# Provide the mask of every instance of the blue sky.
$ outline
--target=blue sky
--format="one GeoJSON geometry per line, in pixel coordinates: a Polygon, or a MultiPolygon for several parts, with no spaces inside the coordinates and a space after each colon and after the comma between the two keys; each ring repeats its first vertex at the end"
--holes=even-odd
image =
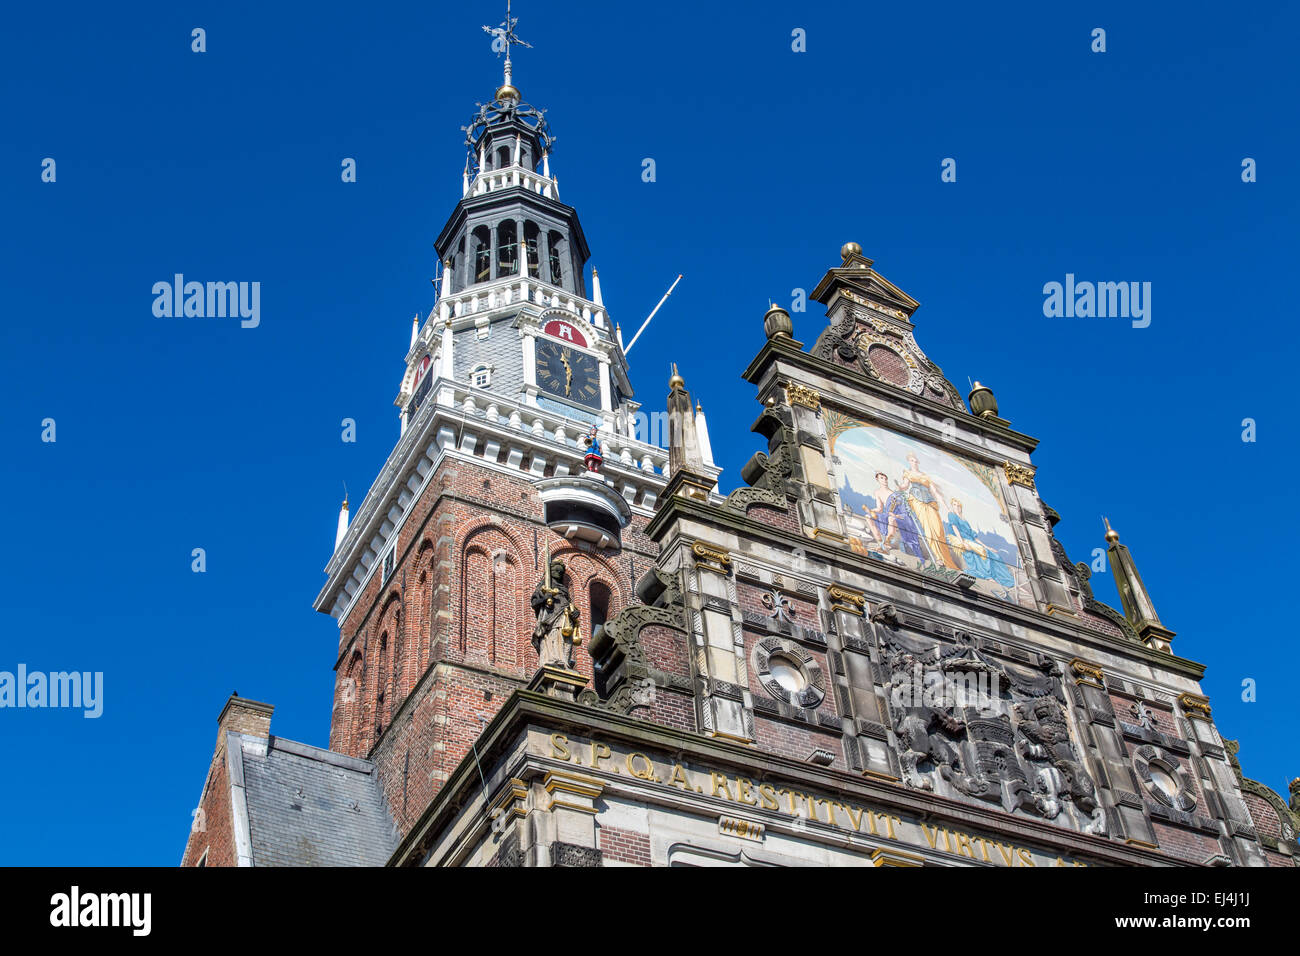
{"type": "MultiPolygon", "coordinates": [[[[990,384],[1013,427],[1038,437],[1039,492],[1064,517],[1056,532],[1076,561],[1101,545],[1105,513],[1128,543],[1180,654],[1209,665],[1204,685],[1224,736],[1242,738],[1246,772],[1281,791],[1300,768],[1294,737],[1293,634],[1280,595],[1295,591],[1289,492],[1297,468],[1295,402],[1296,10],[1269,3],[1231,9],[1191,2],[1151,12],[1130,4],[864,5],[520,4],[515,80],[560,136],[553,163],[565,201],[578,207],[612,316],[634,329],[679,272],[685,279],[633,351],[633,381],[646,405],[661,408],[671,359],[704,405],[727,488],[760,441],[747,432],[758,407],[739,374],[760,346],[766,303],[814,286],[847,240],[859,241],[880,272],[919,300],[916,338],[964,394],[969,376],[990,384]],[[1152,282],[1152,322],[1044,317],[1042,285],[1070,273],[1084,280],[1152,282]],[[1258,161],[1258,183],[1241,182],[1242,158],[1258,161]],[[1106,28],[1107,52],[1090,52],[1092,28],[1106,28]],[[957,182],[939,181],[943,158],[957,160],[957,182]],[[1242,442],[1242,419],[1257,420],[1258,441],[1242,442]],[[791,51],[793,29],[806,30],[807,52],[791,51]],[[656,160],[657,182],[640,179],[645,157],[656,160]],[[1246,678],[1257,681],[1255,702],[1241,700],[1246,678]]],[[[61,711],[0,711],[0,863],[177,864],[215,740],[215,717],[230,691],[275,704],[274,733],[323,746],[327,741],[337,626],[313,610],[345,480],[359,501],[397,438],[396,396],[413,313],[432,306],[433,240],[460,196],[461,126],[498,85],[501,67],[479,25],[500,22],[503,3],[317,4],[16,5],[0,38],[3,321],[0,483],[7,536],[0,669],[103,671],[106,709],[97,721],[61,711]],[[197,279],[261,281],[261,324],[153,317],[151,286],[180,272],[197,279]],[[207,30],[207,53],[190,52],[191,28],[207,30]],[[358,443],[340,442],[342,418],[357,420],[358,443]],[[357,159],[358,182],[341,183],[342,158],[357,159]],[[207,573],[190,572],[194,547],[206,549],[207,573]],[[56,182],[41,182],[43,158],[56,159],[56,182]],[[44,418],[56,420],[57,442],[40,441],[44,418]]],[[[817,306],[794,316],[797,338],[811,344],[824,322],[817,306]]],[[[1099,598],[1118,605],[1110,577],[1096,577],[1099,598]]]]}

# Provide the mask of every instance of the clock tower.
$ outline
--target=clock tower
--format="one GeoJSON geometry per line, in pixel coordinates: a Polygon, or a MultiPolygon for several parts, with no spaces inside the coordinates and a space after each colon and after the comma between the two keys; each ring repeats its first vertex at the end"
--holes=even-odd
{"type": "Polygon", "coordinates": [[[636,407],[619,333],[607,316],[596,270],[587,275],[589,248],[575,209],[560,200],[558,182],[550,167],[555,138],[543,111],[524,102],[512,82],[507,58],[506,77],[490,104],[481,106],[465,129],[466,158],[460,199],[434,243],[441,267],[438,304],[413,340],[397,401],[405,430],[433,392],[434,378],[444,379],[438,400],[449,401],[452,382],[468,383],[487,401],[494,397],[570,419],[584,427],[634,436],[636,407]]]}
{"type": "MultiPolygon", "coordinates": [[[[400,413],[400,438],[360,507],[341,517],[337,544],[315,607],[340,623],[330,750],[371,763],[400,833],[427,807],[504,701],[542,671],[533,596],[555,561],[562,563],[574,617],[572,693],[605,683],[587,648],[604,623],[635,600],[635,587],[659,553],[644,531],[669,478],[669,453],[646,440],[618,328],[608,315],[577,211],[562,201],[552,165],[555,137],[543,111],[526,103],[512,81],[509,53],[519,44],[510,18],[497,30],[507,52],[504,81],[464,128],[466,158],[458,200],[435,241],[440,270],[436,303],[415,325],[395,403],[400,413]]],[[[719,469],[704,461],[705,480],[713,485],[719,469]]]]}

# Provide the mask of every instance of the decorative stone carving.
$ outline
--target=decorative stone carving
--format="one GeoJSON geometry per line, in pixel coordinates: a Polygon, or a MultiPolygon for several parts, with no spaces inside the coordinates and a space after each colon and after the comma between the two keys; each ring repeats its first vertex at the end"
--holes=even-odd
{"type": "Polygon", "coordinates": [[[800,405],[819,413],[821,409],[821,400],[820,395],[815,389],[792,382],[788,384],[786,388],[788,401],[790,405],[800,405]]]}
{"type": "Polygon", "coordinates": [[[897,609],[893,604],[886,603],[877,606],[870,614],[870,620],[872,623],[883,624],[893,627],[898,627],[901,623],[901,619],[897,609]]]}
{"type": "Polygon", "coordinates": [[[756,643],[753,652],[753,664],[760,683],[776,699],[797,707],[817,708],[825,698],[824,676],[814,657],[793,641],[777,637],[770,637],[756,643]],[[774,672],[774,665],[784,665],[784,670],[774,672]]]}
{"type": "Polygon", "coordinates": [[[1148,744],[1137,747],[1133,759],[1133,767],[1150,797],[1164,806],[1186,813],[1195,809],[1197,804],[1194,785],[1191,778],[1182,768],[1178,759],[1160,748],[1148,744]],[[1161,772],[1159,784],[1155,772],[1161,772]],[[1172,784],[1173,793],[1169,792],[1172,784]]]}
{"type": "MultiPolygon", "coordinates": [[[[593,683],[599,706],[616,712],[634,715],[654,703],[656,686],[671,686],[667,680],[656,683],[641,645],[640,634],[645,627],[655,625],[674,629],[686,639],[683,596],[677,575],[652,567],[637,583],[637,595],[643,603],[626,607],[594,633],[588,649],[593,662],[593,683]]],[[[588,696],[578,698],[580,703],[594,703],[588,696]]]]}
{"type": "Polygon", "coordinates": [[[1154,718],[1144,702],[1139,700],[1134,702],[1132,707],[1132,711],[1140,727],[1145,730],[1151,731],[1156,730],[1154,718]]]}
{"type": "Polygon", "coordinates": [[[1088,684],[1105,690],[1105,678],[1102,669],[1079,658],[1074,658],[1069,662],[1069,666],[1076,677],[1075,684],[1088,684]]]}
{"type": "Polygon", "coordinates": [[[787,623],[793,623],[795,619],[793,603],[777,589],[770,589],[763,593],[760,599],[761,603],[768,613],[768,617],[776,622],[787,623]]]}
{"type": "MultiPolygon", "coordinates": [[[[851,368],[871,378],[962,411],[966,408],[958,392],[945,378],[941,369],[922,352],[909,328],[862,310],[847,308],[840,312],[838,320],[820,335],[812,351],[818,358],[851,368]]],[[[867,307],[891,315],[897,311],[873,303],[867,307]]],[[[905,313],[899,313],[896,317],[902,319],[905,313]]]]}
{"type": "MultiPolygon", "coordinates": [[[[923,790],[934,790],[933,781],[918,771],[921,761],[929,761],[941,768],[960,771],[961,759],[954,743],[965,730],[965,723],[949,713],[949,709],[912,704],[900,704],[896,706],[894,729],[899,741],[900,759],[907,784],[923,790]]],[[[918,659],[910,653],[902,651],[890,655],[891,689],[896,701],[924,700],[924,680],[916,677],[922,672],[918,659]]]]}
{"type": "MultiPolygon", "coordinates": [[[[1141,639],[1132,625],[1124,616],[1114,609],[1095,599],[1089,581],[1092,573],[1090,568],[1085,562],[1078,562],[1073,567],[1073,573],[1080,587],[1080,593],[1085,609],[1091,613],[1106,619],[1127,637],[1135,642],[1141,643],[1141,639]]],[[[1062,546],[1060,555],[1068,562],[1062,546]]],[[[1059,542],[1053,537],[1054,546],[1060,547],[1059,542]]],[[[1065,567],[1069,569],[1068,563],[1065,567]]]]}
{"type": "Polygon", "coordinates": [[[842,611],[860,616],[864,615],[866,604],[865,596],[860,592],[836,584],[830,586],[827,593],[831,601],[831,611],[842,611]]]}
{"type": "Polygon", "coordinates": [[[653,607],[646,605],[634,605],[620,611],[592,640],[590,649],[595,671],[595,689],[606,708],[623,713],[633,713],[639,708],[649,707],[654,701],[654,685],[639,637],[641,630],[650,625],[666,626],[685,634],[681,607],[653,607]]]}
{"type": "Polygon", "coordinates": [[[731,562],[730,553],[726,550],[698,540],[692,544],[692,553],[697,563],[724,574],[729,573],[731,562]]]}
{"type": "Polygon", "coordinates": [[[551,864],[557,867],[599,867],[603,866],[601,850],[557,841],[551,844],[550,848],[551,864]]]}
{"type": "Polygon", "coordinates": [[[743,513],[752,505],[761,504],[784,510],[789,504],[787,484],[792,478],[798,453],[795,446],[793,422],[789,408],[775,405],[766,407],[751,429],[768,439],[768,453],[757,452],[742,468],[741,475],[750,487],[736,489],[727,496],[726,505],[743,513]]]}
{"type": "MultiPolygon", "coordinates": [[[[1234,774],[1243,793],[1253,794],[1268,803],[1277,814],[1280,825],[1280,835],[1282,840],[1294,847],[1300,827],[1300,778],[1293,779],[1289,784],[1290,803],[1286,801],[1269,787],[1255,780],[1243,776],[1238,758],[1239,742],[1234,740],[1224,740],[1224,746],[1234,774]]],[[[1261,840],[1268,846],[1270,838],[1261,836],[1261,840]]]]}
{"type": "Polygon", "coordinates": [[[537,619],[532,638],[532,643],[539,656],[542,667],[557,667],[572,670],[574,666],[573,649],[582,642],[578,627],[579,610],[571,601],[567,572],[563,561],[554,559],[548,562],[546,573],[533,592],[531,606],[537,619]]]}
{"type": "Polygon", "coordinates": [[[1080,763],[1071,738],[1062,700],[1054,695],[1044,695],[1014,706],[1019,721],[1017,729],[1023,737],[1023,754],[1037,768],[1039,787],[1034,798],[1039,812],[1049,820],[1061,813],[1063,797],[1071,800],[1076,808],[1091,819],[1083,828],[1086,832],[1098,832],[1104,819],[1097,802],[1095,785],[1080,763]]]}
{"type": "Polygon", "coordinates": [[[1178,697],[1178,702],[1187,717],[1207,721],[1212,721],[1210,705],[1207,698],[1199,695],[1184,693],[1178,697]]]}
{"type": "Polygon", "coordinates": [[[524,861],[520,846],[519,836],[517,832],[512,832],[503,839],[497,856],[498,866],[513,868],[522,866],[524,861]]]}
{"type": "Polygon", "coordinates": [[[1019,484],[1036,491],[1035,480],[1035,469],[1005,460],[1003,466],[1009,482],[1019,484]]]}
{"type": "Polygon", "coordinates": [[[888,709],[897,740],[904,784],[924,790],[936,790],[939,781],[964,796],[999,804],[1008,812],[1028,813],[1091,833],[1105,833],[1105,814],[1097,800],[1095,785],[1083,766],[1070,736],[1061,670],[1051,660],[1033,655],[1038,670],[1027,672],[991,658],[978,649],[976,638],[962,631],[953,632],[954,643],[925,643],[896,629],[883,632],[882,649],[889,673],[888,709]]]}

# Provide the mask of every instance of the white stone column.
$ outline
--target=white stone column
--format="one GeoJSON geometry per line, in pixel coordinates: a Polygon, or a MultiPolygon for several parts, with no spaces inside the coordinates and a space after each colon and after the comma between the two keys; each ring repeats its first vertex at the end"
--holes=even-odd
{"type": "Polygon", "coordinates": [[[535,337],[530,330],[522,336],[524,380],[525,387],[536,388],[537,384],[536,375],[535,337]]]}
{"type": "Polygon", "coordinates": [[[603,411],[608,412],[612,411],[612,397],[610,385],[610,369],[608,361],[602,360],[599,364],[600,384],[601,406],[603,411]]]}
{"type": "Polygon", "coordinates": [[[448,319],[443,325],[439,369],[439,375],[442,380],[439,391],[439,404],[446,406],[454,405],[454,377],[453,332],[451,323],[448,319]]]}
{"type": "Polygon", "coordinates": [[[712,454],[706,419],[701,406],[697,405],[695,417],[696,429],[701,451],[702,461],[709,466],[714,466],[714,460],[712,454]]]}
{"type": "Polygon", "coordinates": [[[349,514],[349,505],[347,500],[345,499],[342,504],[338,518],[336,533],[335,551],[337,550],[345,538],[348,526],[349,514]]]}

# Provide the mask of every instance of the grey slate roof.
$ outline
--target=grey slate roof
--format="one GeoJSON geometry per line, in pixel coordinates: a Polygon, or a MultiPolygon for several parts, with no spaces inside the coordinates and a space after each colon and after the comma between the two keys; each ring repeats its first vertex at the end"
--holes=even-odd
{"type": "Polygon", "coordinates": [[[489,391],[513,401],[518,399],[524,383],[522,340],[520,334],[514,326],[518,313],[512,312],[498,318],[490,324],[488,338],[480,339],[476,328],[467,328],[453,334],[453,362],[456,381],[463,385],[468,383],[471,370],[480,365],[487,365],[493,368],[489,391]]]}
{"type": "Polygon", "coordinates": [[[243,744],[240,748],[254,866],[383,866],[398,844],[398,833],[371,763],[318,748],[272,736],[265,741],[241,735],[243,744]]]}

